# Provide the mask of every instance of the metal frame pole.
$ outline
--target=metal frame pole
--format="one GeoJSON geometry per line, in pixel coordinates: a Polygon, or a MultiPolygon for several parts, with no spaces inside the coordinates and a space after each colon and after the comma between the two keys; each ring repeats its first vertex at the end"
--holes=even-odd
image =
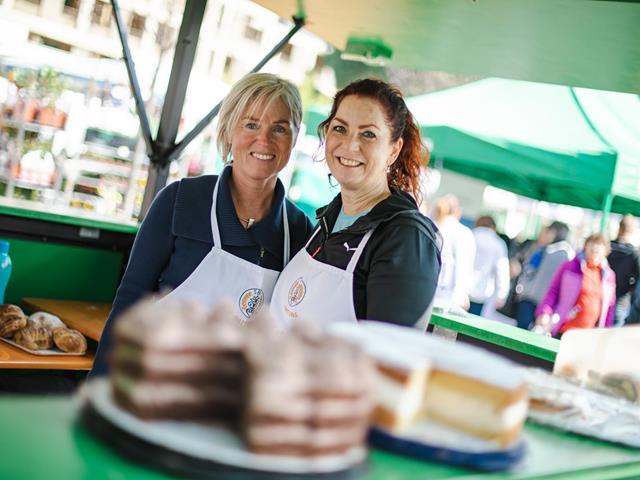
{"type": "MultiPolygon", "coordinates": [[[[129,46],[125,27],[117,0],[111,0],[114,16],[123,50],[123,54],[140,122],[142,133],[150,160],[148,176],[140,216],[141,220],[144,217],[157,193],[166,185],[170,162],[178,156],[186,147],[217,115],[222,102],[218,103],[179,143],[175,144],[190,74],[194,60],[207,0],[186,0],[182,22],[175,50],[170,79],[166,94],[156,139],[152,138],[149,122],[135,70],[135,66],[129,46]]],[[[253,73],[258,71],[287,44],[294,34],[305,25],[304,14],[301,9],[293,18],[294,26],[250,72],[253,73]]]]}
{"type": "MultiPolygon", "coordinates": [[[[182,140],[171,149],[168,153],[168,158],[170,161],[176,158],[184,149],[213,119],[218,113],[223,101],[220,101],[189,133],[184,136],[182,140]]],[[[274,56],[284,47],[297,31],[301,29],[305,23],[304,17],[293,16],[294,25],[292,28],[274,48],[257,64],[253,68],[250,73],[254,73],[258,71],[274,56]]]]}
{"type": "Polygon", "coordinates": [[[119,6],[118,0],[111,0],[112,9],[122,47],[124,59],[132,91],[135,101],[137,114],[139,118],[141,131],[146,147],[148,156],[151,156],[154,150],[154,143],[150,129],[150,125],[135,69],[135,64],[129,47],[127,34],[119,6]]]}
{"type": "Polygon", "coordinates": [[[148,177],[141,210],[141,218],[145,215],[157,193],[165,186],[168,177],[170,160],[168,153],[174,146],[178,130],[190,74],[193,64],[207,0],[187,0],[185,6],[183,17],[175,49],[170,78],[165,97],[161,117],[155,142],[155,148],[151,160],[148,177]]]}

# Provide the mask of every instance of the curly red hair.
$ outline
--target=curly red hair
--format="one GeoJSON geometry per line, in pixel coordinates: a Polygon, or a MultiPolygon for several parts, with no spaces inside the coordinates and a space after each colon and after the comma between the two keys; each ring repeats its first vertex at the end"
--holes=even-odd
{"type": "Polygon", "coordinates": [[[390,188],[400,189],[413,195],[417,203],[421,203],[422,198],[420,182],[421,166],[428,164],[429,153],[421,138],[420,130],[413,116],[409,110],[399,89],[379,79],[368,78],[352,82],[336,93],[329,117],[318,125],[318,136],[324,142],[328,125],[335,116],[340,104],[345,97],[352,95],[374,99],[379,102],[385,111],[387,123],[391,130],[391,140],[395,142],[402,137],[403,145],[397,159],[391,166],[387,175],[387,181],[390,188]]]}

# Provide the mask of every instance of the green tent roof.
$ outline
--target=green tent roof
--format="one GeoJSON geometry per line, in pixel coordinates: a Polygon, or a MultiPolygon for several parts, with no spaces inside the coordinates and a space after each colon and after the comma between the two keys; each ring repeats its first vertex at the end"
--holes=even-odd
{"type": "Polygon", "coordinates": [[[635,93],[640,93],[640,3],[633,1],[557,0],[310,0],[253,0],[287,19],[303,10],[307,21],[305,28],[347,53],[363,54],[362,47],[368,38],[372,46],[370,56],[382,55],[394,65],[404,68],[516,79],[635,93]]]}
{"type": "Polygon", "coordinates": [[[601,210],[609,193],[614,195],[612,211],[640,214],[640,99],[635,95],[499,79],[486,79],[459,87],[415,97],[408,100],[409,107],[420,124],[426,139],[432,143],[432,162],[441,161],[445,168],[484,180],[495,186],[537,199],[601,210]]]}

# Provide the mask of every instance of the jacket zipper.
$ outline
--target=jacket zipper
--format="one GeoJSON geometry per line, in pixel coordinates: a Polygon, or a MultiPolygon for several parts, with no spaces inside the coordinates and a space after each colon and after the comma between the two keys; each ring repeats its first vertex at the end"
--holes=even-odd
{"type": "Polygon", "coordinates": [[[263,262],[265,250],[263,246],[260,246],[260,251],[258,260],[257,265],[260,266],[262,265],[262,260],[263,262]]]}
{"type": "Polygon", "coordinates": [[[317,254],[321,251],[324,245],[329,234],[328,229],[328,225],[326,221],[326,219],[323,215],[321,218],[323,228],[322,234],[323,232],[323,238],[320,244],[311,255],[312,258],[315,258],[317,254]]]}

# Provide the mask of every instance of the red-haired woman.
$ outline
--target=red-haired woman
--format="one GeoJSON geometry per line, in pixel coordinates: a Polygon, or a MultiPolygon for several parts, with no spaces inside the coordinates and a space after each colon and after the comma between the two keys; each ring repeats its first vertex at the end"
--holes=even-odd
{"type": "Polygon", "coordinates": [[[272,313],[283,326],[288,326],[298,318],[321,324],[342,321],[354,322],[361,319],[377,320],[410,326],[420,320],[433,299],[440,268],[440,237],[435,225],[418,211],[420,166],[426,159],[428,154],[421,141],[419,129],[400,92],[385,82],[373,79],[365,79],[351,83],[336,94],[330,115],[318,128],[329,170],[340,185],[341,191],[329,205],[318,210],[319,223],[305,249],[301,250],[283,271],[276,285],[271,305],[272,313]]]}

